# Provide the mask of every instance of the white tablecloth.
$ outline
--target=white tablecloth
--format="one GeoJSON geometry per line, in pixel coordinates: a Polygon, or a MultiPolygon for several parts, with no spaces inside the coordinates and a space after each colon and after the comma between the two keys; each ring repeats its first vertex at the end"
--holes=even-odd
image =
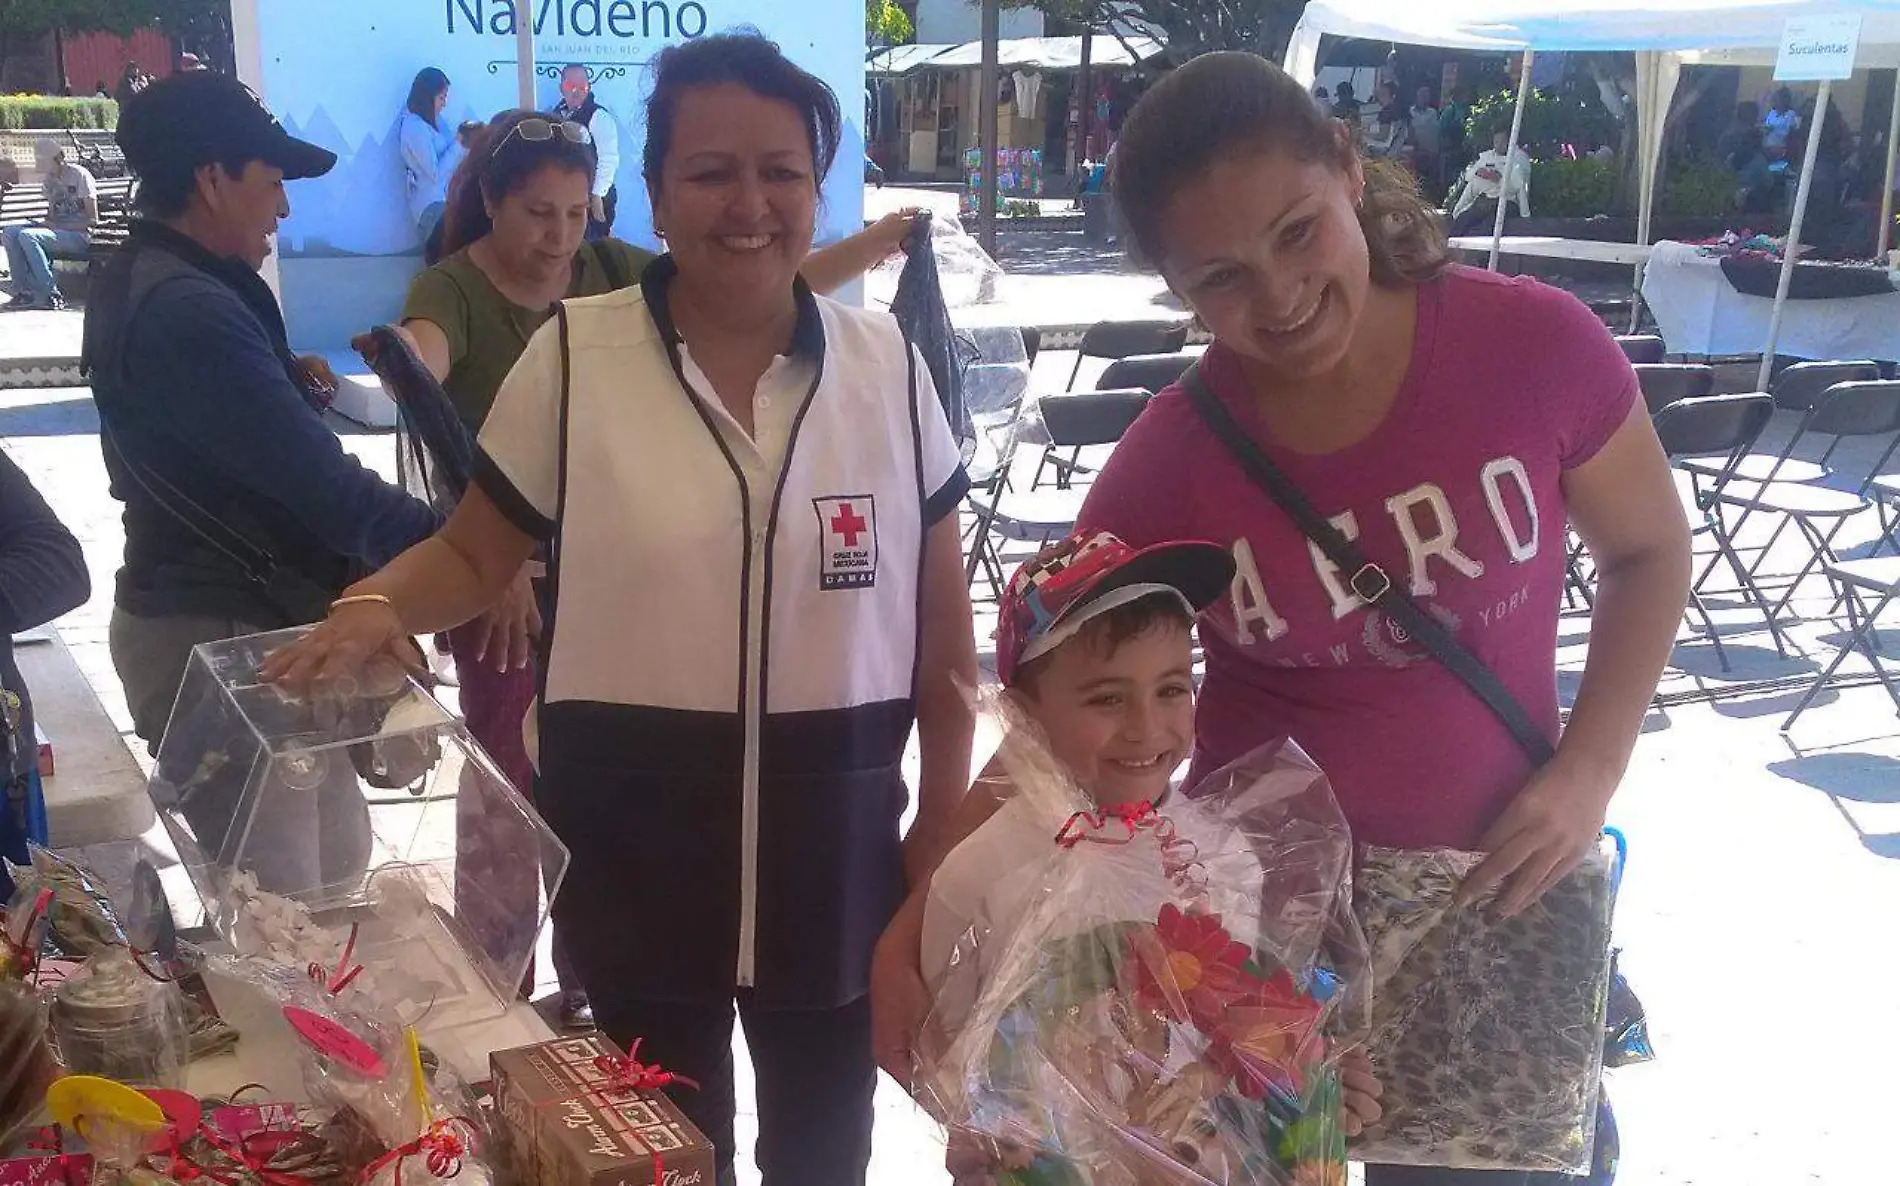
{"type": "MultiPolygon", "coordinates": [[[[1772,299],[1741,294],[1732,287],[1715,258],[1703,256],[1695,246],[1665,240],[1654,244],[1641,289],[1668,349],[1674,353],[1708,355],[1760,354],[1766,345],[1773,306],[1772,299]]],[[[1853,359],[1900,360],[1900,292],[1871,296],[1787,301],[1776,353],[1806,359],[1853,359]]]]}

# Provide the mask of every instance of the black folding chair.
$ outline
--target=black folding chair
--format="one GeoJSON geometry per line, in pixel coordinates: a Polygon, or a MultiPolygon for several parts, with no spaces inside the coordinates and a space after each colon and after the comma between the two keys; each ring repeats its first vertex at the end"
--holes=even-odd
{"type": "Polygon", "coordinates": [[[1664,341],[1660,336],[1644,334],[1616,335],[1616,340],[1628,360],[1633,364],[1660,364],[1666,360],[1666,349],[1664,341]]]}
{"type": "Polygon", "coordinates": [[[1041,329],[1032,326],[1020,328],[1029,367],[1033,368],[1041,346],[1041,329]]]}
{"type": "MultiPolygon", "coordinates": [[[[1771,397],[1756,393],[1693,397],[1662,408],[1654,418],[1655,429],[1666,453],[1671,459],[1714,456],[1728,458],[1731,471],[1718,474],[1709,490],[1699,491],[1692,483],[1685,492],[1693,535],[1710,537],[1720,559],[1726,560],[1744,586],[1745,594],[1762,613],[1778,651],[1785,656],[1784,640],[1764,598],[1749,582],[1747,572],[1717,514],[1716,499],[1733,476],[1732,469],[1747,454],[1775,412],[1771,397]]],[[[1698,593],[1692,588],[1685,612],[1699,615],[1723,672],[1732,670],[1715,623],[1698,593]]]]}
{"type": "Polygon", "coordinates": [[[1703,364],[1633,364],[1649,412],[1653,416],[1669,405],[1680,400],[1705,396],[1713,392],[1715,381],[1714,368],[1703,364]]]}
{"type": "MultiPolygon", "coordinates": [[[[1734,475],[1747,480],[1812,482],[1825,479],[1831,471],[1825,460],[1813,463],[1791,456],[1807,431],[1809,421],[1824,392],[1838,383],[1881,379],[1879,364],[1871,361],[1798,362],[1783,369],[1772,379],[1768,390],[1778,409],[1802,413],[1802,421],[1781,450],[1774,454],[1752,454],[1742,460],[1734,475]]],[[[1688,459],[1681,465],[1688,473],[1712,477],[1726,463],[1726,458],[1688,459]]]]}
{"type": "MultiPolygon", "coordinates": [[[[979,562],[988,572],[994,593],[1000,597],[1005,578],[1000,551],[1009,542],[1026,543],[1041,547],[1066,535],[1073,529],[1085,492],[1061,488],[1020,492],[999,476],[983,497],[973,493],[969,502],[978,520],[978,535],[968,573],[972,581],[979,562]]],[[[1078,449],[1118,442],[1152,397],[1145,389],[1044,395],[1037,401],[1041,419],[1053,447],[1078,449]]],[[[1006,476],[1012,457],[1002,459],[999,470],[1006,476]]]]}
{"type": "MultiPolygon", "coordinates": [[[[1084,334],[1078,346],[1077,358],[1064,392],[1073,392],[1084,360],[1092,358],[1113,362],[1141,355],[1174,354],[1183,350],[1190,327],[1187,321],[1146,320],[1142,321],[1108,321],[1095,323],[1084,334]]],[[[1056,446],[1046,445],[1031,482],[1032,490],[1039,486],[1045,468],[1053,467],[1058,487],[1067,489],[1076,473],[1088,471],[1079,461],[1079,450],[1072,451],[1067,458],[1056,455],[1056,446]]],[[[1097,382],[1097,390],[1117,389],[1105,382],[1097,382]]]]}
{"type": "Polygon", "coordinates": [[[1829,665],[1819,675],[1779,729],[1786,734],[1816,697],[1831,683],[1848,656],[1858,650],[1866,656],[1884,688],[1900,711],[1900,686],[1879,657],[1878,620],[1900,597],[1900,556],[1829,562],[1827,566],[1828,579],[1842,592],[1849,618],[1848,636],[1829,665]],[[1870,609],[1861,599],[1864,593],[1876,599],[1870,609]]]}
{"type": "Polygon", "coordinates": [[[1900,475],[1877,475],[1871,479],[1868,485],[1869,492],[1874,501],[1882,532],[1873,545],[1872,553],[1877,554],[1884,547],[1892,546],[1896,552],[1900,554],[1900,512],[1900,487],[1900,475]]]}
{"type": "MultiPolygon", "coordinates": [[[[1794,525],[1810,548],[1810,555],[1771,612],[1779,616],[1807,576],[1836,562],[1831,543],[1848,520],[1873,505],[1866,492],[1900,445],[1900,379],[1837,383],[1823,392],[1807,421],[1806,432],[1835,437],[1823,459],[1824,465],[1845,438],[1890,437],[1886,448],[1853,491],[1797,482],[1757,482],[1731,477],[1715,497],[1719,506],[1734,507],[1746,515],[1757,512],[1781,516],[1767,546],[1749,569],[1746,584],[1761,591],[1759,571],[1770,547],[1788,523],[1794,525]]],[[[1698,589],[1714,567],[1713,562],[1696,581],[1698,589]]],[[[1743,519],[1727,532],[1731,542],[1743,519]]]]}
{"type": "MultiPolygon", "coordinates": [[[[1020,432],[1029,384],[1029,363],[1012,357],[1017,353],[1013,330],[967,330],[979,357],[963,371],[963,390],[976,440],[965,467],[972,484],[968,503],[976,513],[976,520],[965,529],[966,581],[972,583],[979,568],[983,568],[995,585],[998,562],[989,550],[985,510],[1008,483],[1008,470],[1020,432]]],[[[1030,344],[1025,334],[1020,343],[1025,354],[1030,344]]]]}
{"type": "Polygon", "coordinates": [[[1096,386],[1098,390],[1144,389],[1157,394],[1175,382],[1196,361],[1197,355],[1181,352],[1177,353],[1133,356],[1111,363],[1098,380],[1096,386]]]}

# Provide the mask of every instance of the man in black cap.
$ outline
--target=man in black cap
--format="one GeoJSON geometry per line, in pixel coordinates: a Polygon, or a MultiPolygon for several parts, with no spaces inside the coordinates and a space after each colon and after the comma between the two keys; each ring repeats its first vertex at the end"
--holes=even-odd
{"type": "MultiPolygon", "coordinates": [[[[247,87],[225,75],[195,71],[155,83],[124,106],[116,136],[139,183],[130,239],[107,265],[87,305],[82,363],[93,388],[112,491],[125,505],[126,558],[117,578],[109,645],[138,734],[157,752],[193,645],[320,620],[343,586],[433,533],[440,519],[430,507],[384,481],[346,452],[321,416],[336,381],[320,360],[294,357],[275,297],[258,274],[280,220],[290,213],[284,182],[323,175],[337,162],[333,152],[289,136],[247,87]]],[[[509,655],[526,661],[526,609],[510,616],[509,655]]]]}

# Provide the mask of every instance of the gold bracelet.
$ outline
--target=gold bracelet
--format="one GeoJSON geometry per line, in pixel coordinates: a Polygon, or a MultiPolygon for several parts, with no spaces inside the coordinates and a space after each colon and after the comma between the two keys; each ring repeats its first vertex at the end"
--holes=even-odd
{"type": "Polygon", "coordinates": [[[388,595],[376,594],[360,594],[342,597],[329,604],[328,612],[333,613],[340,608],[357,604],[380,604],[393,609],[393,603],[388,595]]]}

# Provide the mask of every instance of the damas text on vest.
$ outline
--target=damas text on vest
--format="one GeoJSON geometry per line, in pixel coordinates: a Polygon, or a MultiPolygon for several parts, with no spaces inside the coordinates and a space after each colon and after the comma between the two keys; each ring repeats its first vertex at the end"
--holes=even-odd
{"type": "Polygon", "coordinates": [[[444,0],[447,32],[468,32],[510,37],[517,33],[516,2],[533,5],[535,35],[594,38],[606,36],[634,40],[696,38],[707,32],[709,14],[700,0],[444,0]]]}
{"type": "MultiPolygon", "coordinates": [[[[1383,512],[1391,521],[1405,549],[1406,570],[1387,573],[1417,601],[1437,597],[1444,580],[1478,580],[1485,575],[1485,565],[1460,547],[1461,531],[1494,532],[1511,566],[1526,564],[1539,554],[1542,541],[1538,510],[1528,471],[1521,460],[1507,455],[1485,463],[1475,478],[1488,513],[1482,523],[1461,525],[1442,486],[1427,482],[1383,499],[1383,512]]],[[[1236,572],[1231,594],[1237,640],[1243,645],[1280,641],[1293,629],[1276,609],[1247,538],[1234,541],[1236,572]]],[[[1342,574],[1315,543],[1307,543],[1310,574],[1326,593],[1333,622],[1339,621],[1368,605],[1349,587],[1350,574],[1342,574]]],[[[1348,538],[1357,541],[1362,533],[1358,514],[1349,509],[1329,519],[1348,538]]],[[[1274,573],[1280,582],[1297,578],[1295,572],[1274,573]]],[[[1503,612],[1484,615],[1483,624],[1489,627],[1503,612]]],[[[1506,612],[1520,600],[1506,595],[1506,612]]]]}

